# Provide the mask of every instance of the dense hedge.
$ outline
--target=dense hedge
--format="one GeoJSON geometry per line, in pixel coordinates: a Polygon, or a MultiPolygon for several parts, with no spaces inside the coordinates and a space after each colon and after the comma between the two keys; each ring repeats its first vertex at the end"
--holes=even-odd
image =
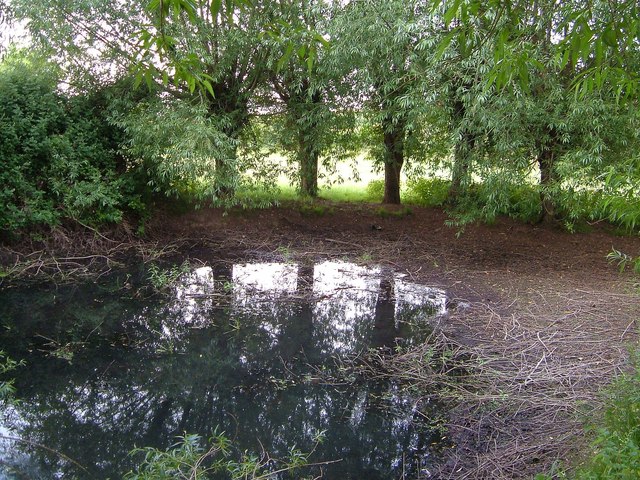
{"type": "Polygon", "coordinates": [[[127,210],[139,210],[143,208],[139,193],[143,181],[135,181],[136,173],[121,154],[122,131],[108,122],[109,90],[103,90],[89,96],[68,94],[60,91],[56,71],[49,63],[15,52],[0,64],[0,193],[0,234],[5,236],[45,227],[52,227],[70,219],[95,225],[107,222],[119,222],[127,210]]]}

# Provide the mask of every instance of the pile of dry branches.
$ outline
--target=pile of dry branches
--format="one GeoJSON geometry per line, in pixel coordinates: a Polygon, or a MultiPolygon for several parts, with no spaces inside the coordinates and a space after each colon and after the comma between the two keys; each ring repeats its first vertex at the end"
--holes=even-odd
{"type": "Polygon", "coordinates": [[[145,262],[176,253],[185,245],[183,241],[171,243],[137,239],[130,231],[123,229],[108,236],[88,226],[82,225],[83,230],[68,231],[61,227],[53,231],[44,242],[30,238],[18,245],[10,246],[0,246],[0,278],[23,279],[32,278],[61,280],[85,277],[97,278],[110,272],[115,268],[121,268],[133,257],[145,262]]]}
{"type": "MultiPolygon", "coordinates": [[[[565,307],[560,314],[543,318],[537,315],[548,308],[536,308],[509,314],[501,314],[485,305],[477,304],[454,314],[445,322],[460,331],[461,324],[472,336],[447,333],[446,327],[433,334],[431,341],[402,355],[379,359],[376,374],[398,378],[450,405],[448,435],[454,445],[449,452],[448,461],[426,477],[445,479],[501,479],[530,478],[538,472],[548,472],[556,461],[566,465],[578,460],[585,448],[584,423],[597,417],[602,398],[600,390],[624,368],[627,354],[623,341],[636,333],[633,324],[638,305],[637,296],[574,291],[569,298],[560,299],[565,307]],[[627,328],[620,332],[620,315],[631,320],[627,328]]],[[[546,292],[548,296],[561,296],[556,292],[546,292]]]]}

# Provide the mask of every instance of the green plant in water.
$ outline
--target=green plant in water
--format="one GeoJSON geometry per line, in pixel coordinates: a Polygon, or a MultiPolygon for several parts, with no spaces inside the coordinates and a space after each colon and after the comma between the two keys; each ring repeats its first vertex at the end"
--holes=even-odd
{"type": "Polygon", "coordinates": [[[256,480],[276,478],[278,474],[288,473],[296,478],[304,478],[298,470],[314,465],[309,462],[309,458],[317,446],[324,438],[324,432],[318,432],[315,436],[315,446],[309,453],[305,453],[294,447],[289,450],[288,458],[281,460],[275,460],[265,454],[261,456],[246,451],[233,458],[234,444],[222,433],[215,432],[209,440],[209,449],[204,449],[202,439],[199,435],[189,434],[179,437],[179,441],[166,451],[150,447],[136,449],[131,452],[131,456],[142,456],[142,463],[134,470],[125,474],[125,480],[181,480],[194,479],[207,480],[217,474],[225,474],[233,480],[256,480]]]}
{"type": "Polygon", "coordinates": [[[291,262],[293,259],[293,254],[290,248],[285,246],[278,246],[276,250],[284,259],[285,262],[291,262]]]}
{"type": "Polygon", "coordinates": [[[172,267],[167,269],[163,269],[156,264],[151,264],[148,270],[148,278],[155,290],[159,292],[166,290],[175,284],[181,275],[189,272],[191,267],[188,261],[184,261],[181,265],[175,265],[172,267]]]}
{"type": "Polygon", "coordinates": [[[234,332],[238,332],[242,329],[242,324],[240,319],[235,317],[230,320],[229,325],[230,329],[228,333],[234,332]]]}
{"type": "MultiPolygon", "coordinates": [[[[17,362],[6,355],[5,352],[0,350],[0,375],[4,376],[7,373],[14,370],[23,364],[23,362],[17,362]]],[[[11,401],[15,392],[14,381],[12,380],[6,380],[4,381],[0,381],[0,404],[11,401]]]]}
{"type": "Polygon", "coordinates": [[[171,355],[177,352],[175,341],[171,339],[165,339],[161,344],[156,347],[156,353],[160,355],[171,355]]]}
{"type": "Polygon", "coordinates": [[[231,293],[233,290],[233,286],[234,288],[233,282],[229,281],[224,281],[221,286],[222,286],[223,291],[226,293],[231,293]]]}

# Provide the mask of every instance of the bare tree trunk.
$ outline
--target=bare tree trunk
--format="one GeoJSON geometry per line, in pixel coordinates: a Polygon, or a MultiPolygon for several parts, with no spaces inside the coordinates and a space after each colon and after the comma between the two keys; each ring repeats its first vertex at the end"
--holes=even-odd
{"type": "MultiPolygon", "coordinates": [[[[470,172],[471,156],[473,150],[475,146],[475,139],[472,133],[466,129],[462,128],[459,139],[454,146],[454,163],[452,173],[451,185],[448,194],[448,203],[453,204],[458,203],[460,197],[464,195],[470,172]]],[[[453,119],[457,126],[461,125],[465,115],[465,108],[464,104],[460,99],[455,99],[453,106],[453,119]]]]}
{"type": "Polygon", "coordinates": [[[541,212],[540,221],[545,223],[555,221],[557,218],[556,206],[554,200],[549,194],[549,190],[556,182],[556,176],[554,170],[554,157],[553,150],[547,146],[542,149],[537,159],[540,172],[540,198],[542,211],[541,212]]]}
{"type": "Polygon", "coordinates": [[[317,129],[318,125],[317,112],[318,107],[322,100],[320,92],[316,91],[309,95],[310,89],[308,82],[305,82],[303,91],[304,97],[300,98],[298,102],[308,105],[305,113],[310,116],[308,123],[303,126],[301,120],[303,119],[298,119],[298,156],[300,172],[300,192],[304,195],[316,198],[318,194],[318,172],[319,150],[317,143],[319,141],[317,129]]]}
{"type": "Polygon", "coordinates": [[[401,171],[404,161],[404,147],[405,123],[401,121],[395,123],[390,120],[392,119],[388,117],[383,120],[385,150],[384,155],[385,176],[384,181],[385,185],[383,203],[388,204],[401,204],[400,191],[400,177],[401,171]]]}
{"type": "Polygon", "coordinates": [[[312,137],[299,132],[298,152],[300,179],[300,192],[304,195],[316,198],[318,194],[318,166],[319,156],[318,151],[315,145],[311,144],[310,138],[312,137]]]}
{"type": "Polygon", "coordinates": [[[452,179],[448,194],[448,202],[452,204],[457,203],[465,191],[466,185],[468,181],[470,161],[470,152],[471,146],[464,137],[462,140],[457,143],[454,148],[454,163],[452,173],[452,179]]]}

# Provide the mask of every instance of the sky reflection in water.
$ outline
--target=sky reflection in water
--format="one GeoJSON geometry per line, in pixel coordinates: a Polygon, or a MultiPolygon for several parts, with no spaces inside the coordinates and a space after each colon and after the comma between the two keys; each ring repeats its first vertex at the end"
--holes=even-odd
{"type": "MultiPolygon", "coordinates": [[[[40,288],[0,290],[1,346],[14,358],[24,358],[29,364],[16,373],[19,405],[6,410],[0,432],[14,435],[65,453],[86,467],[94,478],[120,478],[133,464],[127,452],[135,446],[149,445],[164,448],[173,443],[176,435],[193,431],[208,436],[216,427],[235,439],[238,449],[259,452],[262,445],[273,457],[283,457],[294,444],[303,450],[311,448],[315,432],[326,429],[326,439],[311,460],[343,460],[325,469],[325,478],[396,478],[403,469],[409,473],[432,463],[432,443],[438,439],[424,423],[414,423],[418,400],[393,382],[369,382],[338,370],[337,357],[352,357],[370,348],[393,348],[399,344],[407,346],[424,341],[437,318],[446,312],[446,296],[443,291],[409,283],[401,274],[342,262],[325,262],[313,265],[267,263],[230,265],[222,268],[199,267],[184,275],[168,296],[136,297],[134,288],[127,294],[115,280],[107,285],[44,286],[40,288]],[[335,386],[320,380],[337,376],[351,380],[335,386]]],[[[24,450],[19,443],[5,442],[0,448],[0,478],[46,478],[85,475],[68,462],[39,448],[24,450]]]]}

